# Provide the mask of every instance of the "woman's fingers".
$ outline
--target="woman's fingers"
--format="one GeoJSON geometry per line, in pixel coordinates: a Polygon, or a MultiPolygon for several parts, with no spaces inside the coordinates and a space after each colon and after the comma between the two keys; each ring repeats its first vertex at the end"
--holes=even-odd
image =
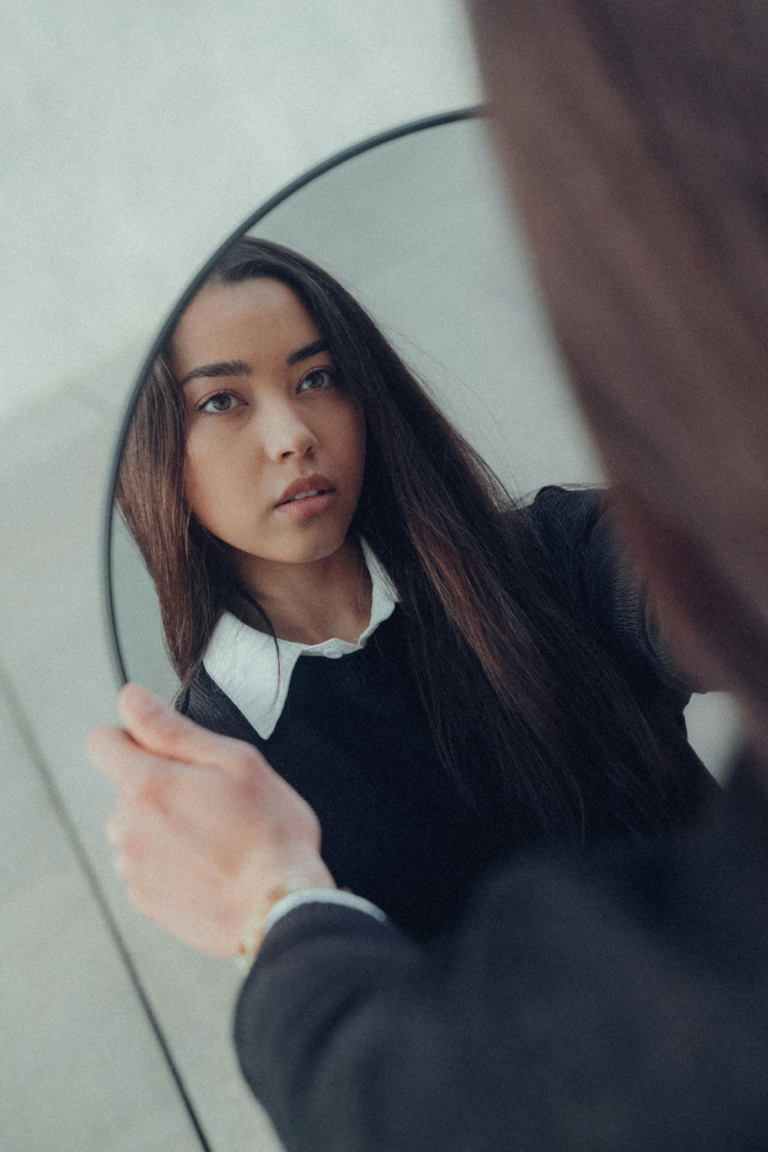
{"type": "Polygon", "coordinates": [[[251,746],[207,731],[133,685],[126,689],[120,706],[133,732],[108,726],[92,733],[88,750],[95,765],[115,784],[123,797],[137,807],[152,808],[174,822],[179,832],[195,833],[211,840],[217,838],[229,846],[241,846],[243,836],[253,837],[258,827],[263,835],[319,839],[316,817],[310,808],[251,746]]]}
{"type": "Polygon", "coordinates": [[[136,684],[128,684],[120,691],[118,705],[128,731],[135,741],[146,751],[160,757],[240,775],[244,772],[252,772],[257,765],[265,763],[255,748],[242,742],[209,731],[176,711],[153,694],[136,684]]]}
{"type": "Polygon", "coordinates": [[[172,765],[161,758],[152,755],[139,746],[125,730],[114,727],[104,727],[94,731],[89,738],[87,749],[90,758],[95,766],[116,785],[122,794],[135,800],[155,791],[172,765]]]}

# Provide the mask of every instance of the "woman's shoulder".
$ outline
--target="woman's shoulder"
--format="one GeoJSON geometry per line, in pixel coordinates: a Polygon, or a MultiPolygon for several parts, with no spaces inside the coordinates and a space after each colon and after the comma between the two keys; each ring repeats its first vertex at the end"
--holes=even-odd
{"type": "Polygon", "coordinates": [[[668,688],[687,700],[691,689],[677,669],[649,604],[643,584],[627,552],[621,534],[617,531],[608,489],[593,487],[565,488],[552,485],[541,489],[532,502],[522,510],[551,561],[563,574],[573,596],[590,617],[607,629],[633,664],[645,666],[668,688]]]}
{"type": "Polygon", "coordinates": [[[593,545],[596,529],[608,521],[609,498],[606,489],[584,486],[569,488],[549,484],[539,490],[531,502],[510,515],[522,520],[532,529],[539,544],[557,568],[565,577],[574,592],[582,591],[585,569],[594,567],[593,545]]]}
{"type": "Polygon", "coordinates": [[[532,502],[520,509],[517,514],[523,518],[533,530],[549,561],[566,579],[571,591],[584,606],[593,607],[603,599],[609,585],[613,584],[618,574],[628,576],[621,541],[615,534],[608,491],[602,488],[581,486],[569,488],[549,484],[538,491],[532,502]]]}
{"type": "Polygon", "coordinates": [[[563,549],[573,548],[587,539],[599,521],[608,512],[609,502],[608,491],[604,488],[580,486],[576,487],[566,487],[555,485],[547,485],[539,490],[532,501],[520,510],[519,514],[525,517],[545,544],[563,549]]]}

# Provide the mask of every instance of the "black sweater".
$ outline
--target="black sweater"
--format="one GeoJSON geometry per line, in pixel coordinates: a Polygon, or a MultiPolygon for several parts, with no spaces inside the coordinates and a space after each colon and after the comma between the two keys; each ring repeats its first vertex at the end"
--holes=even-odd
{"type": "MultiPolygon", "coordinates": [[[[301,656],[294,670],[284,710],[270,739],[261,739],[246,719],[201,667],[176,707],[207,728],[252,743],[316,811],[322,828],[322,855],[336,882],[371,900],[418,939],[425,939],[453,923],[470,885],[489,865],[530,838],[523,820],[510,820],[493,834],[447,779],[405,658],[407,618],[400,606],[379,626],[365,648],[335,660],[301,656]]],[[[608,632],[628,681],[652,703],[652,714],[679,767],[674,794],[670,799],[670,824],[677,828],[689,823],[716,786],[686,741],[682,710],[690,695],[671,673],[665,657],[646,622],[639,586],[617,554],[603,497],[597,493],[544,489],[527,511],[547,552],[566,576],[569,589],[589,612],[596,629],[608,632]]],[[[624,832],[621,807],[609,785],[595,784],[593,766],[588,790],[587,839],[594,840],[624,832]]]]}

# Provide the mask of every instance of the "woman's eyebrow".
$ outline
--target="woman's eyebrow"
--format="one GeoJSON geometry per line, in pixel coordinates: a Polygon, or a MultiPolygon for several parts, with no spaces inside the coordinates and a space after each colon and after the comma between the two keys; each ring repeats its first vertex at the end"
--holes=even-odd
{"type": "Polygon", "coordinates": [[[287,365],[292,366],[300,361],[308,358],[321,352],[327,351],[328,347],[327,342],[321,338],[293,352],[288,358],[287,365]]]}
{"type": "Polygon", "coordinates": [[[192,380],[198,378],[231,377],[235,376],[250,375],[251,371],[250,366],[241,361],[231,361],[214,363],[195,368],[180,381],[180,388],[192,380]]]}

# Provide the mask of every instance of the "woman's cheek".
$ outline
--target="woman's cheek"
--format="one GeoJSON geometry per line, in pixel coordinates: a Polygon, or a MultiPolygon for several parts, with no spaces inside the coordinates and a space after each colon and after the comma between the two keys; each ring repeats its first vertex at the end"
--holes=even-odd
{"type": "Polygon", "coordinates": [[[361,485],[365,461],[366,435],[366,426],[362,408],[355,398],[350,404],[349,400],[345,406],[345,417],[343,421],[344,431],[343,442],[340,446],[345,465],[356,477],[361,485]]]}
{"type": "Polygon", "coordinates": [[[231,455],[221,451],[210,437],[198,436],[188,442],[185,461],[184,490],[186,500],[198,520],[206,527],[215,532],[214,523],[227,518],[227,510],[237,498],[237,478],[233,473],[231,455]]]}

